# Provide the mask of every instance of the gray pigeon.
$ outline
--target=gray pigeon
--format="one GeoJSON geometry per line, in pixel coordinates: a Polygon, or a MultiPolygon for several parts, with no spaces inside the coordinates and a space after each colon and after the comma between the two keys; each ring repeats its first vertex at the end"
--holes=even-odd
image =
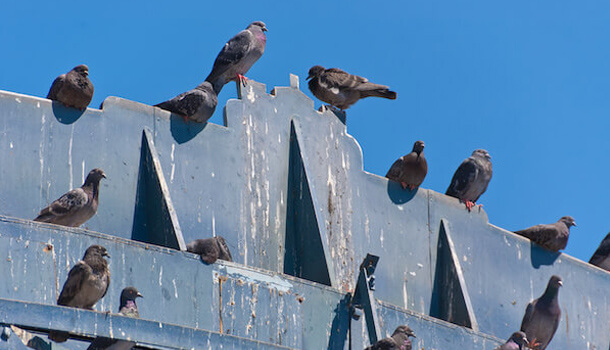
{"type": "MultiPolygon", "coordinates": [[[[139,318],[139,314],[136,302],[136,297],[144,297],[135,287],[127,287],[122,290],[119,309],[119,314],[129,317],[139,318]]],[[[86,350],[130,350],[136,343],[132,341],[123,340],[119,340],[103,337],[97,337],[86,350]]]]}
{"type": "Polygon", "coordinates": [[[526,309],[522,322],[520,330],[526,333],[531,348],[535,348],[540,350],[544,350],[551,341],[558,327],[561,316],[561,311],[558,300],[558,295],[559,289],[562,285],[562,280],[559,276],[553,275],[550,279],[543,295],[529,303],[526,309]]]}
{"type": "Polygon", "coordinates": [[[64,105],[82,110],[86,109],[92,99],[94,92],[94,86],[88,77],[89,71],[89,67],[83,64],[75,67],[66,74],[63,74],[57,77],[54,81],[47,96],[48,99],[59,101],[64,105]]]}
{"type": "Polygon", "coordinates": [[[63,195],[41,211],[34,221],[43,222],[72,227],[79,227],[96,214],[99,200],[99,184],[101,179],[106,177],[105,173],[101,169],[95,168],[89,172],[84,184],[79,188],[73,189],[63,195]]]}
{"type": "Polygon", "coordinates": [[[412,343],[409,337],[416,337],[416,336],[411,328],[405,325],[401,325],[396,328],[391,337],[385,338],[378,341],[374,344],[364,349],[367,350],[412,350],[412,343]]]}
{"type": "MultiPolygon", "coordinates": [[[[105,247],[98,245],[92,245],[86,251],[82,260],[73,266],[63,287],[57,302],[58,305],[92,310],[94,305],[106,294],[110,283],[110,272],[108,267],[108,263],[104,258],[109,256],[105,247]]],[[[63,342],[67,340],[68,334],[64,332],[54,331],[49,333],[49,339],[58,342],[63,342]]]]}
{"type": "Polygon", "coordinates": [[[542,224],[533,226],[519,231],[515,231],[515,233],[527,238],[548,250],[555,252],[565,248],[568,242],[571,226],[576,226],[575,220],[570,216],[564,216],[555,223],[551,224],[542,224]]]}
{"type": "Polygon", "coordinates": [[[529,343],[524,332],[514,332],[511,336],[506,343],[495,349],[496,350],[522,350],[527,349],[526,347],[529,343]]]}
{"type": "Polygon", "coordinates": [[[228,41],[218,55],[215,61],[211,72],[205,80],[212,84],[217,95],[219,94],[224,85],[230,81],[239,80],[243,85],[248,79],[244,76],[265,51],[266,41],[266,37],[265,33],[267,30],[265,23],[261,21],[254,21],[246,29],[240,32],[228,41]]]}
{"type": "Polygon", "coordinates": [[[412,191],[421,185],[425,178],[427,173],[427,163],[423,151],[425,146],[423,141],[416,141],[413,147],[412,152],[396,160],[391,167],[386,175],[387,178],[400,183],[403,189],[409,188],[412,191]]]}
{"type": "Polygon", "coordinates": [[[216,93],[213,88],[211,83],[206,81],[195,88],[179,95],[167,101],[160,103],[155,106],[182,116],[184,117],[185,122],[189,119],[199,123],[204,123],[208,121],[214,112],[218,102],[216,93]]]}
{"type": "Polygon", "coordinates": [[[593,255],[589,261],[589,263],[599,267],[607,271],[610,271],[610,232],[603,240],[598,248],[593,255]]]}
{"type": "Polygon", "coordinates": [[[326,69],[320,65],[316,65],[309,69],[307,80],[309,88],[313,95],[322,101],[330,104],[332,106],[344,110],[348,108],[359,100],[368,97],[381,97],[389,99],[396,99],[397,95],[395,91],[390,91],[388,86],[371,83],[365,78],[350,74],[340,69],[336,68],[326,69]]]}
{"type": "Polygon", "coordinates": [[[456,171],[446,192],[447,195],[457,198],[464,202],[469,212],[481,195],[485,192],[492,177],[492,168],[491,157],[487,151],[483,149],[476,149],[470,157],[464,160],[456,171]]]}
{"type": "Polygon", "coordinates": [[[229,261],[233,261],[231,254],[225,240],[222,236],[217,236],[215,237],[195,240],[187,244],[187,251],[192,253],[199,254],[204,262],[208,264],[214,263],[218,259],[229,261]]]}

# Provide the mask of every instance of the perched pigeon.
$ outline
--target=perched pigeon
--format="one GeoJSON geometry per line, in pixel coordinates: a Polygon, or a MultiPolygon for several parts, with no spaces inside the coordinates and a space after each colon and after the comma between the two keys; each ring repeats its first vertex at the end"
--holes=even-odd
{"type": "MultiPolygon", "coordinates": [[[[98,245],[92,245],[86,251],[82,260],[73,266],[63,287],[57,302],[58,305],[92,310],[94,305],[106,294],[110,283],[110,273],[107,262],[104,258],[109,256],[105,247],[98,245]]],[[[63,342],[67,340],[69,334],[62,332],[49,332],[49,339],[58,342],[63,342]]]]}
{"type": "Polygon", "coordinates": [[[407,186],[411,191],[420,186],[424,180],[427,173],[427,162],[423,153],[424,148],[425,146],[423,141],[416,141],[413,147],[412,152],[396,160],[391,167],[386,175],[387,178],[401,183],[402,188],[406,190],[407,186]]]}
{"type": "Polygon", "coordinates": [[[610,271],[610,233],[601,241],[600,245],[593,255],[589,261],[589,263],[599,267],[605,270],[610,271]]]}
{"type": "Polygon", "coordinates": [[[552,339],[559,325],[561,314],[561,310],[559,306],[558,297],[559,288],[562,286],[562,280],[559,276],[553,275],[550,279],[543,295],[529,303],[526,309],[522,322],[520,331],[525,332],[532,348],[536,345],[536,349],[545,350],[552,339]]]}
{"type": "Polygon", "coordinates": [[[388,86],[371,83],[365,78],[350,74],[340,69],[336,68],[325,69],[324,67],[317,65],[309,69],[307,80],[309,80],[308,85],[311,92],[320,100],[329,104],[334,107],[344,110],[348,108],[359,100],[368,97],[381,97],[389,99],[396,99],[397,95],[396,92],[390,91],[388,86]]]}
{"type": "Polygon", "coordinates": [[[41,211],[34,221],[43,222],[72,227],[78,227],[95,215],[97,211],[99,196],[99,183],[102,178],[107,178],[102,169],[95,168],[89,172],[84,184],[79,188],[73,189],[63,195],[41,211]]]}
{"type": "Polygon", "coordinates": [[[94,92],[94,87],[88,76],[89,70],[87,65],[78,65],[66,74],[63,74],[57,77],[54,81],[47,96],[48,99],[59,101],[66,106],[76,108],[82,110],[86,109],[92,99],[94,92]]]}
{"type": "Polygon", "coordinates": [[[208,264],[214,263],[218,259],[229,261],[233,261],[231,254],[225,240],[222,236],[217,236],[215,237],[195,240],[187,244],[187,251],[192,253],[199,254],[204,262],[208,264]]]}
{"type": "Polygon", "coordinates": [[[240,83],[245,83],[248,79],[244,76],[265,51],[266,41],[266,37],[265,33],[267,30],[265,23],[261,21],[254,21],[246,29],[240,32],[228,41],[218,55],[215,61],[211,72],[205,80],[212,84],[217,95],[219,94],[224,85],[230,81],[239,80],[240,83]]]}
{"type": "MultiPolygon", "coordinates": [[[[127,287],[122,290],[119,310],[119,314],[129,317],[139,318],[139,314],[136,302],[136,297],[144,297],[135,287],[127,287]]],[[[130,350],[136,343],[132,341],[123,340],[119,340],[103,337],[97,337],[86,350],[130,350]]]]}
{"type": "Polygon", "coordinates": [[[160,103],[155,106],[169,111],[179,115],[183,116],[186,122],[187,118],[196,122],[203,123],[207,122],[214,112],[218,102],[216,93],[213,88],[211,83],[206,81],[195,88],[179,95],[167,101],[160,103]]]}
{"type": "Polygon", "coordinates": [[[533,226],[519,231],[515,231],[515,233],[525,237],[548,250],[555,252],[565,248],[568,242],[571,226],[576,226],[575,220],[570,216],[564,216],[555,223],[551,224],[542,224],[533,226]]]}
{"type": "Polygon", "coordinates": [[[491,157],[487,151],[483,149],[476,149],[470,157],[464,160],[456,171],[446,192],[447,195],[457,198],[464,202],[468,210],[470,211],[478,199],[486,190],[492,176],[492,168],[491,157]]]}
{"type": "Polygon", "coordinates": [[[385,338],[380,340],[374,344],[366,348],[365,350],[412,350],[412,343],[409,337],[416,337],[412,329],[405,325],[401,325],[396,328],[391,337],[385,338]]]}
{"type": "Polygon", "coordinates": [[[511,336],[506,343],[495,349],[496,350],[521,350],[528,349],[525,347],[529,344],[524,332],[514,332],[511,336]]]}

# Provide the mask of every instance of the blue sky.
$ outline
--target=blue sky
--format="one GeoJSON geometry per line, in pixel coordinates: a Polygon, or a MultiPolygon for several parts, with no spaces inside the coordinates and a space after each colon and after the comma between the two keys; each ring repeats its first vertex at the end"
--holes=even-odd
{"type": "MultiPolygon", "coordinates": [[[[97,107],[109,95],[149,104],[159,103],[195,86],[205,79],[219,50],[229,38],[255,20],[264,20],[270,30],[265,54],[247,75],[271,87],[288,85],[290,72],[301,76],[301,89],[310,96],[305,80],[309,68],[316,64],[343,69],[389,86],[399,94],[396,101],[372,98],[358,102],[347,111],[348,131],[359,141],[364,153],[365,170],[383,176],[396,158],[410,151],[415,140],[425,140],[429,171],[423,186],[444,193],[458,164],[476,148],[486,148],[493,157],[494,175],[487,192],[480,198],[492,224],[511,230],[554,221],[565,214],[576,218],[566,253],[587,261],[608,231],[609,193],[610,109],[610,2],[534,1],[493,2],[489,1],[405,1],[392,3],[355,1],[323,2],[202,1],[162,3],[157,1],[55,2],[3,2],[0,6],[0,89],[45,97],[54,78],[79,64],[87,64],[96,89],[91,107],[97,107]]],[[[219,105],[236,96],[233,86],[223,89],[219,105]]],[[[218,108],[211,122],[222,123],[222,108],[218,108]]]]}

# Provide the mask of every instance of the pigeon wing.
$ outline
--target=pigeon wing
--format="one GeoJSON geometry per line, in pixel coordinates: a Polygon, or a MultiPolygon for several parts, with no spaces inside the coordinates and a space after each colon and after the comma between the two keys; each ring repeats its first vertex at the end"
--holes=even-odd
{"type": "Polygon", "coordinates": [[[523,318],[522,321],[520,330],[524,332],[526,332],[526,330],[529,326],[532,317],[534,312],[534,302],[530,302],[527,307],[523,318]]]}
{"type": "Polygon", "coordinates": [[[350,74],[338,68],[330,68],[325,71],[320,77],[320,83],[330,89],[337,88],[341,89],[348,88],[354,88],[369,81],[365,78],[350,74]]]}
{"type": "Polygon", "coordinates": [[[386,175],[386,178],[391,179],[395,181],[399,181],[402,176],[403,160],[402,156],[392,164],[386,175]]]}
{"type": "Polygon", "coordinates": [[[58,92],[60,91],[64,83],[66,78],[66,74],[61,74],[63,75],[58,76],[54,81],[47,96],[47,100],[48,99],[56,100],[58,92]]]}
{"type": "Polygon", "coordinates": [[[87,193],[81,188],[76,188],[66,193],[47,207],[41,210],[38,216],[34,221],[45,222],[52,222],[55,218],[64,216],[74,212],[86,205],[89,199],[87,193]]]}
{"type": "Polygon", "coordinates": [[[461,196],[475,179],[478,172],[478,169],[476,165],[474,160],[468,158],[459,166],[454,175],[451,182],[449,187],[446,192],[446,195],[452,196],[458,198],[461,196]]]}
{"type": "Polygon", "coordinates": [[[214,63],[212,71],[206,79],[205,81],[214,82],[232,65],[236,63],[243,58],[250,49],[253,41],[253,34],[247,30],[243,30],[228,41],[218,55],[214,63]]]}
{"type": "Polygon", "coordinates": [[[63,287],[57,302],[58,305],[71,306],[69,305],[72,300],[79,292],[84,281],[86,281],[93,272],[90,266],[83,261],[79,261],[70,271],[67,279],[63,287]]]}
{"type": "Polygon", "coordinates": [[[590,263],[597,266],[603,262],[610,254],[610,233],[609,233],[600,244],[600,245],[593,255],[589,261],[589,263],[590,263]]]}
{"type": "Polygon", "coordinates": [[[177,114],[189,117],[195,114],[203,102],[205,98],[202,93],[197,93],[197,90],[193,90],[183,93],[172,99],[161,103],[154,106],[170,111],[177,114]]]}

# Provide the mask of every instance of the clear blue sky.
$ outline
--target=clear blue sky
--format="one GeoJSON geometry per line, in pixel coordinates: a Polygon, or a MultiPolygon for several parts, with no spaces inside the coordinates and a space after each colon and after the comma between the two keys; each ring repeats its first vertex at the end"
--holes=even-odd
{"type": "MultiPolygon", "coordinates": [[[[576,218],[566,253],[587,261],[610,228],[608,221],[610,129],[610,4],[606,1],[573,2],[569,1],[419,1],[385,2],[343,1],[332,4],[317,1],[222,1],[162,2],[154,1],[58,2],[31,2],[5,1],[0,4],[0,89],[45,97],[54,78],[79,64],[87,64],[96,89],[91,107],[97,107],[108,96],[117,96],[149,104],[161,102],[197,85],[206,77],[219,50],[229,38],[255,20],[263,20],[269,28],[266,53],[247,75],[271,87],[288,85],[288,73],[300,75],[302,90],[310,96],[305,80],[309,68],[315,64],[337,67],[389,86],[399,94],[396,101],[370,98],[359,102],[347,111],[348,131],[359,141],[364,153],[365,170],[383,176],[396,158],[410,151],[414,140],[425,140],[429,171],[423,186],[444,193],[456,167],[476,148],[486,148],[493,157],[494,175],[487,192],[480,198],[493,224],[512,230],[555,221],[565,214],[576,218]]],[[[236,96],[233,85],[223,89],[219,105],[236,96]]],[[[211,122],[222,123],[222,107],[218,108],[211,122]]]]}

